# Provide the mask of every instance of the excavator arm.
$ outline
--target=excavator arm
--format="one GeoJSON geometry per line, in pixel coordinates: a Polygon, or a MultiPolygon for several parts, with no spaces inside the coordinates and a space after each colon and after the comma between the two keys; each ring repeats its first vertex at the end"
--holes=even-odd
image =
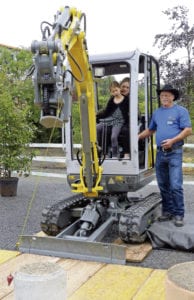
{"type": "Polygon", "coordinates": [[[59,11],[55,17],[55,21],[53,25],[45,22],[46,26],[42,31],[42,41],[32,41],[31,49],[34,54],[34,66],[33,79],[35,91],[35,102],[41,109],[41,114],[40,123],[47,128],[62,127],[64,122],[69,120],[68,113],[71,105],[70,100],[70,86],[69,73],[75,80],[75,84],[79,102],[80,119],[81,129],[82,158],[80,168],[80,182],[72,184],[72,192],[84,193],[84,196],[93,198],[98,196],[98,191],[102,190],[100,184],[102,172],[102,168],[99,163],[97,147],[96,126],[96,116],[94,96],[94,86],[91,68],[89,62],[85,35],[86,19],[85,15],[74,8],[64,7],[59,11]],[[84,21],[84,29],[81,29],[82,21],[84,21]],[[64,66],[65,61],[68,68],[64,66]]]}

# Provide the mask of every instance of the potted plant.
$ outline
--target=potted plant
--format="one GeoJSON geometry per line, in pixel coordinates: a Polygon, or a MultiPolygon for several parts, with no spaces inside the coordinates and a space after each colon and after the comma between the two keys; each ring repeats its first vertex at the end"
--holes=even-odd
{"type": "Polygon", "coordinates": [[[32,142],[33,136],[34,138],[35,128],[29,120],[29,110],[27,105],[21,108],[18,108],[9,92],[6,88],[4,89],[0,86],[1,91],[0,96],[0,176],[0,184],[1,196],[16,196],[17,192],[18,176],[19,174],[29,172],[31,166],[32,160],[36,153],[29,147],[29,143],[32,142]],[[16,171],[17,173],[13,172],[16,171]]]}

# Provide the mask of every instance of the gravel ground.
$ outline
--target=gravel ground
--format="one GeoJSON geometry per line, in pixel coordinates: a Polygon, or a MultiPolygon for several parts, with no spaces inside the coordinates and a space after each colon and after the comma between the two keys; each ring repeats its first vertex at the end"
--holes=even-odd
{"type": "Polygon", "coordinates": [[[43,208],[50,204],[54,203],[55,201],[64,199],[69,193],[69,189],[64,180],[65,179],[44,177],[28,176],[30,177],[22,178],[24,177],[19,178],[18,189],[16,197],[0,197],[0,213],[1,225],[0,248],[3,249],[13,249],[17,243],[19,235],[24,234],[34,234],[41,231],[40,224],[41,216],[43,208]]]}
{"type": "MultiPolygon", "coordinates": [[[[30,176],[26,178],[20,177],[19,182],[17,196],[15,197],[0,197],[0,214],[1,224],[0,247],[2,249],[6,249],[11,250],[15,249],[15,246],[19,239],[19,235],[28,234],[34,234],[41,231],[40,224],[42,209],[48,205],[65,198],[70,194],[70,190],[64,179],[43,177],[30,176]]],[[[152,250],[150,254],[140,263],[129,263],[129,265],[163,269],[167,269],[172,266],[178,263],[194,260],[194,253],[172,250],[152,250]]],[[[186,211],[194,212],[194,205],[192,193],[193,193],[193,185],[185,185],[185,199],[186,211]]],[[[151,192],[158,191],[157,186],[150,185],[145,188],[151,192]]],[[[193,180],[193,178],[188,178],[185,180],[193,180]]]]}

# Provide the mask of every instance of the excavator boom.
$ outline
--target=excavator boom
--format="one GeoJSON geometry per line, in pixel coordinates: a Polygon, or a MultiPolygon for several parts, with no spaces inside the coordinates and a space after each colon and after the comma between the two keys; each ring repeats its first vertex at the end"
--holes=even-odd
{"type": "Polygon", "coordinates": [[[56,19],[52,27],[52,33],[48,27],[48,22],[46,27],[42,32],[43,36],[41,42],[33,41],[31,48],[34,55],[35,68],[33,77],[35,89],[35,103],[41,107],[41,116],[40,123],[47,128],[52,127],[62,127],[64,121],[68,121],[68,112],[71,106],[69,94],[67,92],[70,88],[68,77],[69,72],[75,81],[76,90],[79,102],[80,119],[81,129],[82,148],[80,168],[80,179],[78,183],[72,183],[72,192],[83,193],[85,196],[93,198],[98,196],[98,191],[102,190],[100,184],[102,168],[99,164],[96,137],[96,115],[94,97],[94,86],[91,68],[89,62],[85,34],[85,26],[86,18],[84,14],[74,8],[65,7],[58,12],[56,19]],[[64,63],[66,59],[70,68],[65,68],[64,63]],[[84,23],[84,28],[81,30],[82,20],[84,23]]]}

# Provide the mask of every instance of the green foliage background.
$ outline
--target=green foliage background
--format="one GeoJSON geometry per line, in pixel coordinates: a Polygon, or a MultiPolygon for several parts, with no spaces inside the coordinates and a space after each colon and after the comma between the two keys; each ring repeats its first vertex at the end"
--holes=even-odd
{"type": "Polygon", "coordinates": [[[20,172],[27,172],[30,170],[32,159],[35,154],[33,150],[28,147],[28,143],[29,144],[33,138],[36,130],[34,125],[29,121],[29,115],[30,113],[27,106],[21,108],[23,109],[18,108],[12,100],[12,98],[8,90],[4,89],[4,77],[0,73],[0,137],[1,135],[0,144],[0,164],[1,168],[0,173],[1,177],[10,177],[13,170],[20,172]]]}
{"type": "Polygon", "coordinates": [[[45,128],[39,124],[40,114],[40,109],[34,105],[34,90],[31,78],[26,76],[28,70],[32,64],[32,53],[27,49],[8,48],[0,46],[0,81],[3,86],[1,93],[8,93],[17,108],[23,109],[28,108],[31,113],[28,116],[28,120],[34,124],[37,128],[36,135],[33,137],[32,142],[44,143],[53,142],[61,142],[61,129],[56,129],[54,130],[45,128]]]}

